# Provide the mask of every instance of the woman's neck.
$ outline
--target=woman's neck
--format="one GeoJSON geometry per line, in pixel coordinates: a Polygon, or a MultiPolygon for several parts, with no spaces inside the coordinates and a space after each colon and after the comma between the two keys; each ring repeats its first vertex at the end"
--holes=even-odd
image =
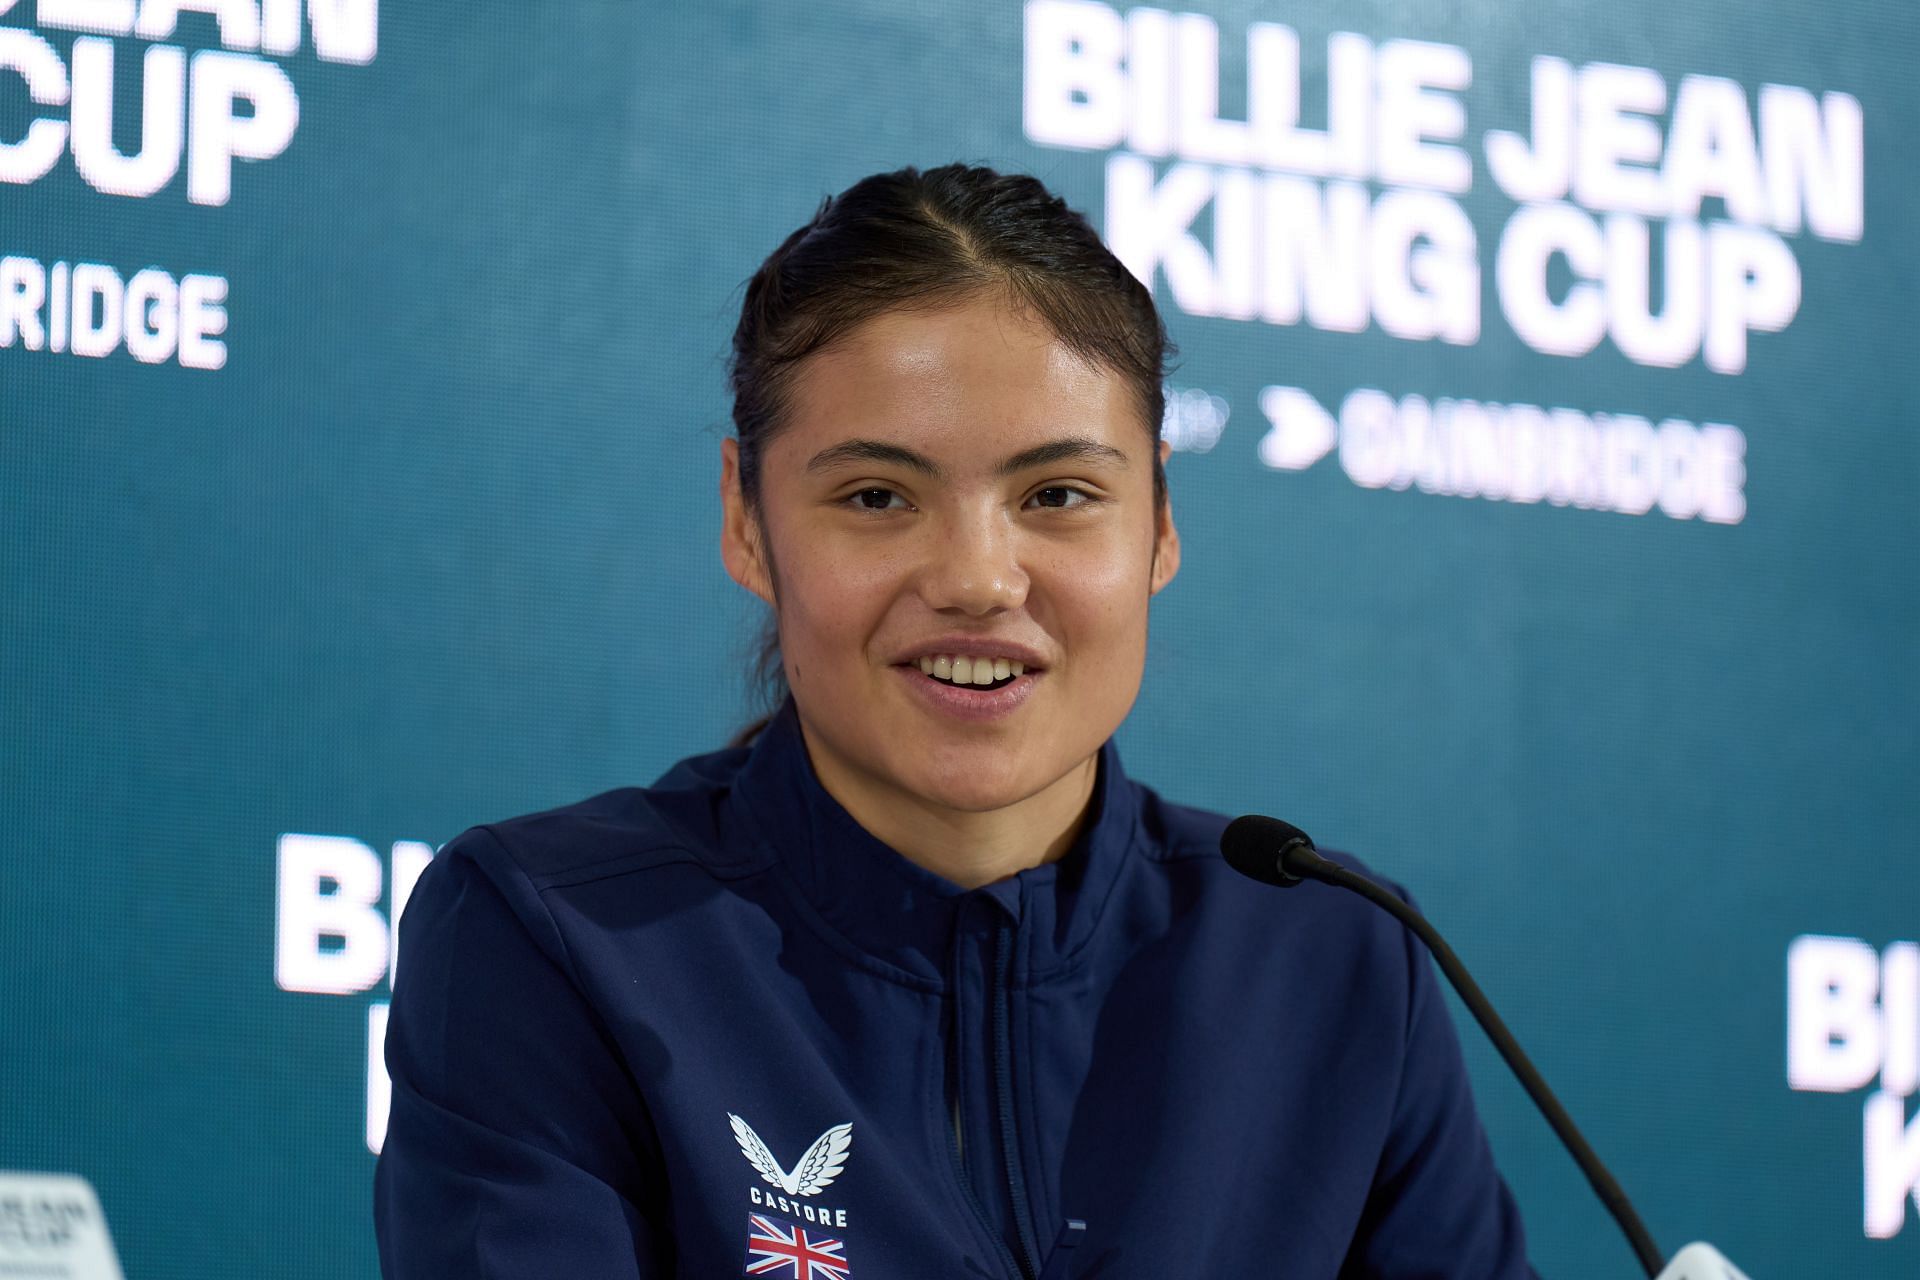
{"type": "Polygon", "coordinates": [[[1071,848],[1087,817],[1098,770],[1098,753],[1091,755],[1042,790],[1014,804],[985,811],[964,811],[931,804],[848,764],[808,735],[803,721],[800,729],[816,774],[825,790],[867,831],[912,862],[969,890],[1061,858],[1071,848]]]}

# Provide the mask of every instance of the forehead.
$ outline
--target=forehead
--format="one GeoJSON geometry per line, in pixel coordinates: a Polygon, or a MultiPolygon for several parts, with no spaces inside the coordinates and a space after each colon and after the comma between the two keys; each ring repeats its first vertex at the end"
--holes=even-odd
{"type": "Polygon", "coordinates": [[[891,310],[864,322],[831,346],[802,361],[791,386],[785,425],[775,443],[813,450],[839,439],[858,436],[902,441],[928,451],[987,442],[1011,447],[1055,436],[1079,435],[1103,440],[1132,454],[1149,443],[1132,389],[1120,374],[1071,350],[1037,317],[999,297],[981,296],[937,309],[891,310]]]}

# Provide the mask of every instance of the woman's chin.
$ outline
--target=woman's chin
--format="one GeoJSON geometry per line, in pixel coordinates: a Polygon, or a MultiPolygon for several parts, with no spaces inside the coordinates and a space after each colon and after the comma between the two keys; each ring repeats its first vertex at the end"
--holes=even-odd
{"type": "Polygon", "coordinates": [[[1006,808],[1027,798],[1035,791],[1033,770],[1012,765],[1002,757],[993,763],[950,759],[913,771],[905,787],[927,804],[956,811],[974,813],[1006,808]]]}

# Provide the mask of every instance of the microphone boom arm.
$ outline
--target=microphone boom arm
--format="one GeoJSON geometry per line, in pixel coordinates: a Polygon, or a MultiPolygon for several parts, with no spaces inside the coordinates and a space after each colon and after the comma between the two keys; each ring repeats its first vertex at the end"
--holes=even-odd
{"type": "Polygon", "coordinates": [[[1396,917],[1425,944],[1456,991],[1567,1148],[1597,1194],[1622,1229],[1648,1277],[1655,1277],[1663,1265],[1661,1253],[1621,1186],[1597,1155],[1448,943],[1416,909],[1377,883],[1328,859],[1306,844],[1293,844],[1282,852],[1279,861],[1284,871],[1319,879],[1355,892],[1396,917]]]}

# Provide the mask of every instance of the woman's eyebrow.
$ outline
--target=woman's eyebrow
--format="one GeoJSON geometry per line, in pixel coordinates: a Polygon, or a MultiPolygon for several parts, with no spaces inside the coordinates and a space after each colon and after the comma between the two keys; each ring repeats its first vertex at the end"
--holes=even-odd
{"type": "MultiPolygon", "coordinates": [[[[815,472],[852,462],[880,463],[901,466],[936,479],[944,478],[944,469],[930,457],[903,446],[870,439],[853,439],[828,447],[813,456],[806,465],[805,471],[815,472]]],[[[1069,437],[1050,441],[1015,454],[1003,460],[996,468],[996,475],[1007,476],[1034,466],[1071,461],[1110,464],[1126,469],[1130,461],[1124,452],[1106,443],[1087,437],[1069,437]]]]}

